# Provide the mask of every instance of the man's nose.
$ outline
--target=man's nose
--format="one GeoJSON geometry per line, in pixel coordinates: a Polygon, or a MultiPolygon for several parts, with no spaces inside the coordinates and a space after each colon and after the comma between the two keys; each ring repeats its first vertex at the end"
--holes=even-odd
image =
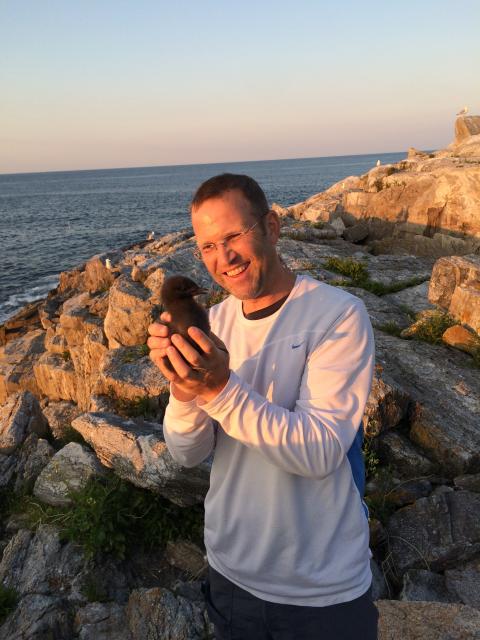
{"type": "Polygon", "coordinates": [[[230,264],[234,260],[236,253],[234,249],[225,242],[217,243],[217,262],[230,264]]]}

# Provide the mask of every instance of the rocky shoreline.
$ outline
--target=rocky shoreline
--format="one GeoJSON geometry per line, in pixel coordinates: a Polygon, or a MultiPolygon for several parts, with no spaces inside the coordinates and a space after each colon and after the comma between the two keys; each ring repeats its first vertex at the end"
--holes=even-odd
{"type": "MultiPolygon", "coordinates": [[[[194,241],[190,229],[90,258],[86,264],[61,274],[59,286],[44,300],[31,304],[0,327],[0,639],[134,640],[141,639],[199,640],[213,637],[199,585],[206,566],[201,538],[202,504],[209,482],[210,460],[193,469],[181,468],[169,455],[162,434],[163,413],[168,399],[168,385],[148,358],[146,326],[160,313],[162,280],[173,273],[187,274],[210,291],[203,301],[209,306],[223,298],[201,263],[193,260],[194,241]]],[[[377,361],[372,389],[363,420],[375,598],[380,611],[380,640],[426,639],[480,639],[480,117],[458,118],[455,142],[447,149],[428,155],[412,150],[404,162],[373,169],[361,177],[349,177],[308,200],[288,208],[275,205],[283,220],[279,250],[287,266],[296,273],[308,273],[329,284],[343,287],[364,301],[375,330],[377,361]]]]}

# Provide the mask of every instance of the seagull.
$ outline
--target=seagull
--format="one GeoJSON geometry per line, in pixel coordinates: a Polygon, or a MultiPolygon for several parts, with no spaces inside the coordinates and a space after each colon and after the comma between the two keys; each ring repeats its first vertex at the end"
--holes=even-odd
{"type": "Polygon", "coordinates": [[[172,320],[168,325],[170,336],[174,333],[179,334],[200,352],[200,348],[190,337],[187,331],[190,326],[195,326],[199,328],[208,336],[210,333],[210,326],[207,312],[204,307],[198,304],[193,297],[206,292],[206,290],[200,287],[192,280],[184,276],[176,275],[167,278],[163,284],[161,292],[161,299],[166,311],[170,313],[172,320]]]}
{"type": "Polygon", "coordinates": [[[148,236],[147,239],[148,240],[154,240],[155,232],[153,231],[151,231],[148,236]]]}
{"type": "Polygon", "coordinates": [[[464,106],[464,108],[455,115],[459,116],[467,114],[468,110],[468,106],[464,106]]]}
{"type": "Polygon", "coordinates": [[[110,259],[106,257],[105,266],[108,270],[111,270],[112,268],[112,264],[110,259]]]}
{"type": "Polygon", "coordinates": [[[376,165],[377,167],[381,165],[381,161],[378,159],[376,163],[376,165]]]}

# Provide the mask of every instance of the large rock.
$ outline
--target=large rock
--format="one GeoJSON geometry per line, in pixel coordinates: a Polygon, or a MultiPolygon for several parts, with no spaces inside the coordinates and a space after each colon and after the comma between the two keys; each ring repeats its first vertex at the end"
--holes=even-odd
{"type": "Polygon", "coordinates": [[[4,346],[0,348],[0,404],[3,404],[8,396],[13,393],[24,390],[30,391],[35,395],[39,395],[39,390],[33,368],[34,364],[45,349],[44,345],[45,339],[45,331],[37,329],[9,342],[4,346]]]}
{"type": "Polygon", "coordinates": [[[28,433],[34,432],[41,436],[45,436],[48,432],[47,423],[37,399],[29,391],[13,395],[9,398],[6,404],[0,408],[0,454],[7,455],[11,453],[20,446],[25,439],[28,433]]]}
{"type": "Polygon", "coordinates": [[[458,286],[463,285],[471,286],[471,283],[480,283],[480,256],[476,255],[458,256],[454,255],[452,256],[439,258],[435,263],[432,272],[428,296],[430,302],[443,308],[449,310],[453,294],[458,286]]]}
{"type": "Polygon", "coordinates": [[[446,585],[450,592],[455,595],[455,600],[463,603],[480,610],[480,563],[478,559],[463,568],[445,570],[445,579],[446,585]]]}
{"type": "Polygon", "coordinates": [[[42,502],[55,506],[64,507],[72,504],[71,493],[79,491],[86,487],[90,480],[105,475],[105,470],[91,451],[78,443],[71,442],[55,454],[39,475],[34,485],[34,495],[42,502]]]}
{"type": "Polygon", "coordinates": [[[72,429],[71,422],[83,412],[75,403],[64,401],[49,401],[48,405],[43,410],[44,415],[48,423],[53,436],[57,440],[64,440],[70,436],[72,429]]]}
{"type": "Polygon", "coordinates": [[[34,365],[35,378],[37,383],[40,394],[47,396],[50,400],[57,401],[64,400],[77,402],[77,391],[78,379],[69,353],[63,354],[58,354],[45,352],[34,365]]]}
{"type": "Polygon", "coordinates": [[[474,472],[480,463],[480,435],[477,416],[480,412],[480,378],[470,364],[469,356],[449,349],[442,345],[432,345],[418,341],[412,346],[411,342],[375,331],[377,362],[383,369],[413,400],[410,418],[410,439],[421,448],[428,458],[441,465],[442,473],[452,478],[461,474],[474,472]]]}
{"type": "Polygon", "coordinates": [[[419,499],[415,504],[407,506],[395,512],[388,522],[389,543],[392,560],[397,575],[402,575],[410,569],[425,569],[437,572],[457,566],[461,563],[480,555],[480,495],[466,491],[452,491],[419,499]]]}
{"type": "Polygon", "coordinates": [[[120,347],[107,353],[103,361],[99,379],[96,389],[96,394],[114,395],[115,397],[133,401],[139,398],[151,398],[152,402],[163,394],[167,394],[169,390],[169,383],[163,376],[158,368],[142,350],[134,347],[120,347]]]}
{"type": "Polygon", "coordinates": [[[436,469],[436,465],[423,455],[419,449],[407,438],[402,434],[395,431],[389,431],[382,434],[378,441],[378,451],[381,458],[384,463],[392,468],[397,476],[405,478],[411,478],[432,475],[436,469]]]}
{"type": "Polygon", "coordinates": [[[105,603],[96,602],[92,602],[77,611],[75,616],[74,625],[74,629],[79,640],[132,640],[132,635],[127,626],[127,621],[124,607],[116,603],[109,602],[105,603]]]}
{"type": "Polygon", "coordinates": [[[151,589],[138,589],[133,591],[126,608],[128,624],[133,640],[202,640],[205,636],[205,620],[202,609],[181,596],[176,596],[167,589],[157,588],[151,589]]]}
{"type": "Polygon", "coordinates": [[[73,612],[71,606],[64,598],[34,593],[23,597],[14,612],[10,614],[0,628],[0,640],[65,640],[73,637],[73,612]]]}
{"type": "Polygon", "coordinates": [[[19,530],[10,541],[4,551],[0,566],[0,583],[7,587],[14,588],[21,597],[32,594],[53,595],[66,598],[73,603],[83,604],[87,599],[81,594],[85,567],[85,561],[79,546],[72,543],[62,544],[58,530],[49,525],[40,525],[35,533],[24,529],[19,530]]]}
{"type": "Polygon", "coordinates": [[[471,285],[463,284],[456,287],[451,300],[449,310],[450,315],[469,327],[478,334],[480,334],[480,268],[479,271],[479,277],[476,283],[471,285]]]}
{"type": "Polygon", "coordinates": [[[104,325],[105,333],[108,339],[110,348],[116,348],[122,345],[127,346],[140,345],[146,343],[148,334],[147,329],[154,319],[152,302],[150,300],[150,292],[140,283],[133,281],[125,275],[121,275],[110,288],[109,306],[104,325]]]}
{"type": "Polygon", "coordinates": [[[363,424],[364,432],[367,437],[375,437],[384,432],[397,426],[403,418],[407,416],[411,400],[409,396],[402,387],[397,384],[389,375],[385,373],[381,367],[377,366],[372,382],[372,387],[367,402],[363,418],[363,424]]]}
{"type": "Polygon", "coordinates": [[[376,603],[379,613],[379,631],[378,640],[480,640],[480,612],[470,607],[464,605],[443,603],[403,602],[392,600],[381,600],[376,603]]]}
{"type": "Polygon", "coordinates": [[[456,119],[455,124],[455,144],[461,143],[465,141],[472,136],[480,134],[480,116],[461,116],[456,119]]]}
{"type": "Polygon", "coordinates": [[[117,475],[140,487],[149,489],[162,495],[180,506],[189,506],[203,501],[209,485],[209,474],[211,465],[208,461],[190,469],[183,468],[173,460],[164,441],[161,426],[147,422],[141,427],[131,420],[122,419],[115,415],[103,413],[86,413],[74,420],[72,425],[93,448],[102,464],[113,469],[117,475]]]}
{"type": "Polygon", "coordinates": [[[408,287],[398,292],[389,294],[381,297],[385,302],[390,302],[404,309],[408,309],[410,313],[415,314],[421,311],[434,308],[434,306],[428,301],[429,280],[411,287],[408,287]]]}

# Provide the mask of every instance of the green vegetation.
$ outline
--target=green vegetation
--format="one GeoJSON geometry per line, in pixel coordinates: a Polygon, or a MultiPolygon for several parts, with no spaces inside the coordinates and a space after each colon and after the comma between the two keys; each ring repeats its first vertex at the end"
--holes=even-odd
{"type": "Polygon", "coordinates": [[[132,418],[138,417],[151,418],[156,417],[156,409],[154,406],[153,398],[138,396],[132,399],[125,398],[118,395],[113,387],[111,387],[107,390],[106,394],[113,406],[114,412],[123,417],[132,418]]]}
{"type": "Polygon", "coordinates": [[[366,264],[350,258],[345,258],[329,257],[323,265],[325,269],[345,276],[351,278],[351,282],[341,281],[333,281],[329,284],[336,286],[353,286],[365,289],[378,296],[394,293],[404,289],[410,287],[420,284],[429,278],[425,277],[416,277],[387,285],[371,280],[369,277],[366,264]]]}
{"type": "Polygon", "coordinates": [[[25,514],[28,523],[33,529],[40,524],[52,524],[58,528],[63,539],[73,541],[81,545],[89,558],[100,552],[109,553],[120,559],[126,558],[133,547],[146,549],[156,547],[179,537],[201,542],[203,533],[203,509],[199,506],[182,508],[147,490],[139,489],[113,475],[105,480],[91,480],[84,490],[70,494],[74,504],[65,508],[54,507],[40,503],[32,496],[28,495],[17,501],[15,510],[25,514]]]}
{"type": "Polygon", "coordinates": [[[14,589],[6,587],[0,583],[0,625],[15,608],[17,604],[18,600],[18,594],[14,589]]]}
{"type": "Polygon", "coordinates": [[[384,332],[397,337],[400,337],[402,330],[402,328],[394,321],[390,321],[381,325],[377,325],[376,328],[383,332],[384,332]]]}
{"type": "Polygon", "coordinates": [[[62,358],[65,362],[71,361],[71,355],[69,351],[67,349],[60,354],[62,358]]]}
{"type": "Polygon", "coordinates": [[[438,310],[437,310],[417,321],[415,328],[415,333],[411,335],[413,338],[427,342],[431,344],[442,344],[442,335],[448,328],[456,324],[456,322],[448,313],[438,310]]]}
{"type": "Polygon", "coordinates": [[[129,363],[137,361],[142,358],[148,355],[150,351],[146,343],[145,344],[129,347],[122,353],[121,357],[122,363],[129,363]]]}

